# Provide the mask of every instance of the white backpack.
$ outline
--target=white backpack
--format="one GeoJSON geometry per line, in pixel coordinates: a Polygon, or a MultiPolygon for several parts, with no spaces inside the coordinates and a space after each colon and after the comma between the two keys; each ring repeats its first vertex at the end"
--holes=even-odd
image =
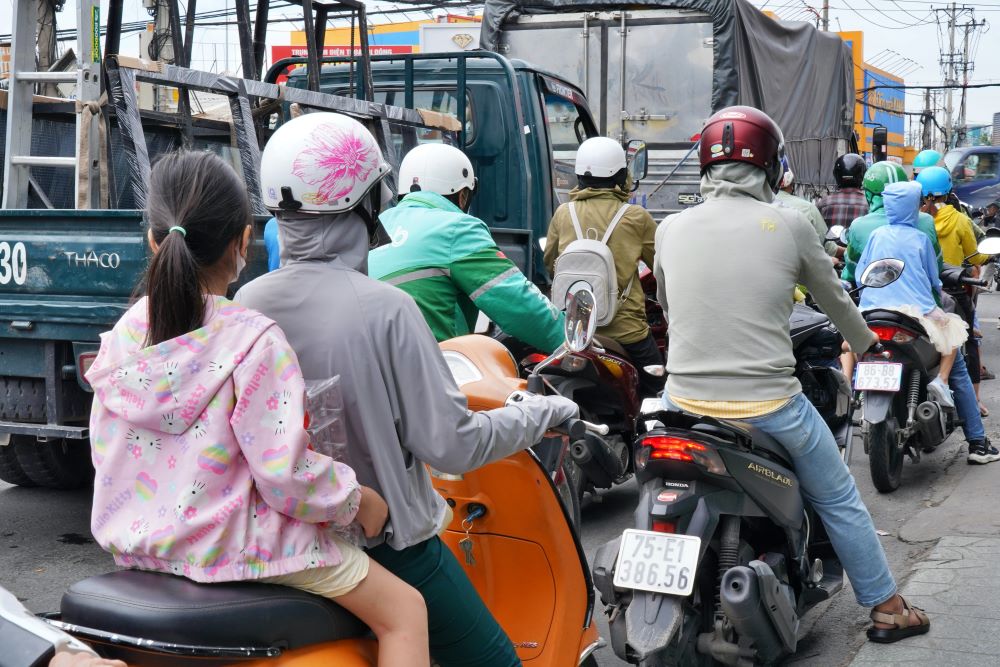
{"type": "Polygon", "coordinates": [[[604,326],[610,323],[630,292],[634,279],[634,273],[623,293],[619,294],[614,256],[606,244],[629,207],[627,203],[618,210],[600,241],[585,238],[576,213],[574,202],[570,202],[568,208],[577,239],[571,242],[555,262],[551,294],[551,300],[559,310],[565,310],[567,292],[577,281],[584,281],[590,285],[595,295],[597,326],[604,326]]]}

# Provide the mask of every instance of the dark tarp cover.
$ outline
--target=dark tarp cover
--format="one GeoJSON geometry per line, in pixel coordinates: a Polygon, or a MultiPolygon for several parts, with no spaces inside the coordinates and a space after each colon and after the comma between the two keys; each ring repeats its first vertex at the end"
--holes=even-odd
{"type": "Polygon", "coordinates": [[[855,104],[852,57],[849,48],[836,33],[823,33],[806,23],[773,21],[745,0],[630,0],[623,2],[588,0],[486,0],[480,42],[483,49],[497,50],[504,22],[520,14],[545,14],[607,10],[671,8],[700,11],[711,15],[713,23],[714,51],[713,111],[736,104],[744,104],[760,108],[774,118],[784,132],[788,157],[799,185],[817,188],[833,185],[832,168],[838,153],[850,148],[855,104]]]}

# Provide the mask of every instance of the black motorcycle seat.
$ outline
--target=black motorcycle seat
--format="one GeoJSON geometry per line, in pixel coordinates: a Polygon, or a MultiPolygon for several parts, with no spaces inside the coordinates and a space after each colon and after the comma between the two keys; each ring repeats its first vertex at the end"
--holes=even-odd
{"type": "Polygon", "coordinates": [[[221,647],[267,647],[298,648],[330,641],[366,636],[369,631],[361,621],[341,607],[324,598],[285,586],[247,582],[200,584],[185,578],[168,574],[134,570],[126,570],[95,576],[73,584],[63,596],[61,605],[62,621],[72,624],[130,636],[182,644],[221,647]]]}
{"type": "MultiPolygon", "coordinates": [[[[762,449],[770,453],[788,466],[792,468],[792,458],[784,447],[775,439],[763,431],[745,422],[724,419],[719,421],[743,432],[749,435],[754,448],[762,449]]],[[[726,439],[731,439],[732,435],[727,429],[709,424],[700,423],[692,427],[692,431],[702,432],[722,437],[726,439]]]]}
{"type": "Polygon", "coordinates": [[[603,347],[607,351],[626,360],[630,360],[630,356],[621,344],[617,341],[608,337],[600,335],[595,335],[595,341],[603,347]]]}
{"type": "Polygon", "coordinates": [[[927,335],[919,321],[902,313],[893,310],[875,309],[866,311],[862,314],[867,322],[872,323],[872,322],[885,321],[892,323],[901,324],[914,333],[921,335],[927,335]]]}

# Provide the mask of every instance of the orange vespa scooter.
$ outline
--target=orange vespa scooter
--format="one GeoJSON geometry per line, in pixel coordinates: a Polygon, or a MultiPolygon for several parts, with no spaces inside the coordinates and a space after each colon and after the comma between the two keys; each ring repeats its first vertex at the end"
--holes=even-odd
{"type": "MultiPolygon", "coordinates": [[[[533,447],[460,476],[433,472],[435,486],[455,512],[444,539],[511,640],[524,664],[533,667],[597,666],[592,652],[604,645],[593,622],[594,590],[585,555],[557,486],[569,487],[561,472],[570,437],[578,439],[587,427],[599,432],[602,428],[574,419],[533,447]]],[[[373,667],[377,661],[377,644],[359,620],[331,601],[288,587],[255,583],[200,584],[168,574],[130,570],[96,576],[74,584],[62,599],[62,615],[48,622],[87,643],[103,656],[119,658],[136,667],[170,667],[239,665],[243,667],[373,667]]],[[[486,336],[470,335],[441,343],[443,353],[472,410],[488,410],[522,398],[528,386],[538,390],[539,376],[521,380],[514,360],[501,344],[486,336]]],[[[538,368],[569,352],[587,348],[594,334],[593,293],[583,289],[570,299],[567,311],[567,344],[538,368]]]]}

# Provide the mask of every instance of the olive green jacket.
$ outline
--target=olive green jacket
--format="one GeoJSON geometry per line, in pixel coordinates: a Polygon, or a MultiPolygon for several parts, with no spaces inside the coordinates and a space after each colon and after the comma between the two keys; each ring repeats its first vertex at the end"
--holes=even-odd
{"type": "MultiPolygon", "coordinates": [[[[650,269],[653,265],[656,225],[651,215],[642,206],[632,205],[625,213],[608,242],[608,246],[614,256],[619,290],[623,293],[632,281],[628,294],[611,323],[598,329],[598,333],[624,344],[636,343],[647,337],[649,330],[645,307],[645,298],[638,274],[638,263],[642,260],[650,269]]],[[[570,192],[583,233],[591,238],[601,239],[621,205],[629,200],[629,194],[620,189],[576,188],[570,192]]],[[[556,259],[576,237],[567,204],[563,204],[556,211],[549,226],[544,254],[546,268],[552,275],[556,259]]]]}

